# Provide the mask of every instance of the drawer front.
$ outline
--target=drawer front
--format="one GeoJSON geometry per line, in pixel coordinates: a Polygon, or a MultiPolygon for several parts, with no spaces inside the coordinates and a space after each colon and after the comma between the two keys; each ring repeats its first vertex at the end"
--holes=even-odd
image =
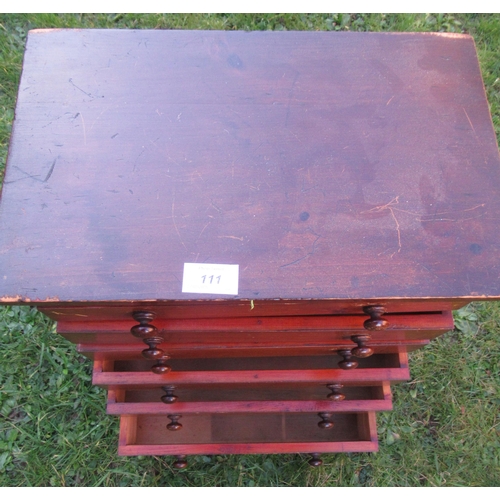
{"type": "MultiPolygon", "coordinates": [[[[245,344],[229,346],[222,344],[217,345],[183,346],[167,347],[166,351],[170,354],[173,360],[178,359],[218,358],[237,357],[265,357],[310,355],[308,356],[334,355],[340,348],[351,349],[356,346],[350,341],[324,343],[309,342],[305,344],[293,343],[277,346],[262,345],[258,346],[245,344]]],[[[125,344],[117,346],[112,344],[78,344],[77,349],[79,353],[93,360],[119,360],[123,359],[134,360],[143,359],[141,352],[144,346],[135,344],[129,345],[125,344]]],[[[409,352],[423,347],[428,344],[430,340],[408,340],[403,342],[369,342],[375,353],[383,354],[390,353],[397,353],[403,350],[409,352]]],[[[166,348],[165,344],[159,347],[166,348]]]]}
{"type": "MultiPolygon", "coordinates": [[[[433,338],[454,328],[452,313],[448,311],[441,312],[420,314],[385,314],[381,316],[386,323],[381,330],[369,331],[365,327],[369,316],[305,316],[283,317],[233,318],[174,320],[159,318],[144,321],[141,325],[155,329],[154,335],[160,337],[170,350],[208,348],[256,346],[267,347],[293,345],[306,345],[312,343],[328,345],[332,343],[349,341],[353,335],[369,333],[374,342],[400,342],[433,338]]],[[[83,344],[124,345],[135,344],[139,347],[144,345],[142,339],[130,333],[139,323],[131,317],[128,321],[58,321],[57,332],[72,342],[83,344]]]]}
{"type": "Polygon", "coordinates": [[[379,385],[367,386],[351,386],[345,387],[339,383],[329,389],[326,385],[284,384],[277,385],[267,384],[240,386],[223,385],[213,386],[167,386],[164,391],[160,388],[151,389],[119,390],[108,392],[107,413],[116,415],[131,414],[139,415],[146,414],[168,415],[173,413],[182,415],[204,413],[273,413],[278,412],[301,413],[326,412],[343,413],[373,411],[387,411],[392,409],[392,396],[389,382],[384,382],[379,385]]]}
{"type": "Polygon", "coordinates": [[[334,382],[365,385],[375,382],[390,381],[404,381],[410,378],[407,353],[403,350],[399,353],[374,355],[368,358],[360,359],[358,368],[351,370],[338,369],[338,363],[341,358],[335,355],[303,357],[228,358],[172,360],[172,371],[164,374],[154,373],[148,370],[151,363],[144,360],[113,361],[107,360],[94,360],[93,384],[110,389],[139,388],[148,387],[152,388],[170,385],[200,385],[205,386],[215,384],[256,384],[279,383],[330,384],[334,382]]]}
{"type": "Polygon", "coordinates": [[[303,413],[216,414],[184,415],[181,430],[171,431],[166,428],[172,420],[164,415],[122,415],[120,421],[119,455],[174,455],[207,454],[294,453],[345,452],[361,452],[376,451],[378,447],[375,415],[372,411],[364,413],[339,413],[332,416],[333,427],[327,429],[318,427],[318,415],[303,413]]]}
{"type": "Polygon", "coordinates": [[[346,315],[364,315],[363,308],[367,306],[380,305],[384,307],[388,313],[411,313],[432,312],[458,309],[466,305],[471,300],[457,299],[436,299],[432,300],[392,299],[360,300],[339,300],[335,299],[321,300],[229,300],[221,299],[215,300],[150,302],[146,301],[138,302],[110,303],[106,304],[89,302],[80,305],[71,303],[61,304],[42,304],[37,306],[40,311],[56,321],[64,320],[77,321],[84,319],[91,321],[126,321],[130,319],[133,312],[145,310],[153,312],[158,318],[176,319],[251,318],[255,317],[290,316],[346,315]]]}

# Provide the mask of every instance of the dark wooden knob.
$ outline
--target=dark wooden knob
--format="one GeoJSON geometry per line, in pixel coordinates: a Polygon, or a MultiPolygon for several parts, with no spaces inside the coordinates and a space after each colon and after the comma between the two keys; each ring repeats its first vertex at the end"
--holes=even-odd
{"type": "Polygon", "coordinates": [[[151,369],[153,373],[158,374],[165,374],[171,371],[171,368],[167,363],[171,356],[164,354],[158,361],[155,365],[153,365],[151,369]]]}
{"type": "Polygon", "coordinates": [[[368,334],[362,334],[358,335],[351,336],[351,340],[359,346],[351,351],[353,355],[359,358],[365,358],[371,356],[374,350],[367,346],[367,342],[371,341],[371,336],[368,334]]]}
{"type": "Polygon", "coordinates": [[[311,453],[311,458],[308,462],[309,465],[315,467],[321,466],[323,463],[321,459],[320,458],[319,459],[320,455],[319,453],[313,453],[312,455],[311,453]]]}
{"type": "Polygon", "coordinates": [[[344,350],[339,350],[338,353],[342,358],[343,356],[343,360],[338,363],[339,367],[345,370],[354,369],[358,366],[358,362],[352,359],[352,354],[351,350],[346,349],[344,350]]]}
{"type": "Polygon", "coordinates": [[[318,414],[318,415],[322,420],[317,424],[319,428],[326,429],[330,429],[334,427],[334,423],[331,421],[332,413],[325,413],[323,412],[318,414]]]}
{"type": "Polygon", "coordinates": [[[145,324],[150,323],[156,318],[156,314],[154,312],[148,311],[136,311],[132,313],[132,317],[141,324],[145,324]]]}
{"type": "Polygon", "coordinates": [[[165,403],[166,404],[172,404],[176,402],[177,402],[178,398],[173,392],[174,392],[175,388],[174,386],[166,386],[161,388],[163,389],[161,390],[165,391],[165,395],[161,397],[161,401],[165,403]]]}
{"type": "MultiPolygon", "coordinates": [[[[155,313],[146,311],[137,311],[132,313],[134,319],[140,323],[131,327],[131,334],[138,338],[141,338],[148,347],[149,348],[142,351],[142,355],[147,359],[156,360],[164,357],[164,351],[157,346],[164,341],[163,337],[158,335],[158,330],[155,326],[150,324],[156,317],[155,313]]],[[[169,366],[160,362],[154,366],[159,369],[153,373],[165,373],[165,368],[169,366]]]]}
{"type": "Polygon", "coordinates": [[[380,317],[386,312],[385,307],[377,305],[373,306],[367,306],[363,308],[363,311],[371,317],[364,322],[364,328],[371,331],[378,331],[386,329],[389,325],[388,321],[380,317]]]}
{"type": "Polygon", "coordinates": [[[173,431],[177,431],[181,429],[182,429],[182,425],[177,421],[183,416],[179,415],[167,415],[167,416],[171,421],[171,423],[170,423],[166,426],[168,430],[173,431]]]}
{"type": "Polygon", "coordinates": [[[327,398],[336,402],[339,402],[344,400],[345,399],[345,395],[340,392],[343,386],[344,385],[336,383],[334,384],[329,384],[328,383],[327,388],[331,390],[331,393],[327,395],[327,398]]]}
{"type": "Polygon", "coordinates": [[[134,319],[139,322],[139,325],[136,325],[131,328],[131,332],[134,336],[142,339],[154,336],[158,329],[153,325],[148,324],[153,321],[156,316],[153,312],[139,311],[132,313],[132,315],[134,319]]]}
{"type": "Polygon", "coordinates": [[[186,468],[188,464],[187,465],[186,455],[179,455],[175,456],[176,460],[173,465],[175,469],[184,469],[186,468]]]}
{"type": "Polygon", "coordinates": [[[159,337],[150,338],[144,339],[144,342],[150,347],[142,351],[142,354],[146,359],[153,360],[161,358],[164,356],[164,351],[156,347],[163,342],[163,338],[159,337]]]}

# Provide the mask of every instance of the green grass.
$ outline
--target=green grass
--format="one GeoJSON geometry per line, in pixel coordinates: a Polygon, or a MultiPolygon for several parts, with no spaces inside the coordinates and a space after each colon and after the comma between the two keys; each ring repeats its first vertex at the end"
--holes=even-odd
{"type": "MultiPolygon", "coordinates": [[[[411,355],[412,381],[394,387],[394,411],[378,415],[380,450],[377,454],[324,454],[324,467],[311,469],[305,457],[294,455],[189,457],[190,467],[183,471],[173,471],[170,457],[117,457],[118,418],[105,415],[105,392],[91,385],[91,363],[75,352],[74,346],[55,334],[54,324],[30,307],[7,307],[0,309],[0,486],[417,486],[500,486],[500,303],[473,304],[456,315],[456,329],[411,355]]],[[[296,15],[292,14],[142,15],[33,14],[29,15],[0,15],[0,170],[4,167],[26,34],[29,29],[49,27],[278,30],[453,31],[470,33],[475,38],[496,133],[500,135],[500,15],[356,14],[296,15]]]]}

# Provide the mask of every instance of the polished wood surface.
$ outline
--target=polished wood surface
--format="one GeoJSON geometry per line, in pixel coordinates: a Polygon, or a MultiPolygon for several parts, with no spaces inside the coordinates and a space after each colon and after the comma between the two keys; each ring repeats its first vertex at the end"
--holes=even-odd
{"type": "Polygon", "coordinates": [[[373,306],[376,298],[461,298],[465,300],[500,298],[500,196],[500,161],[472,37],[467,35],[435,33],[218,32],[154,30],[33,30],[28,38],[0,209],[0,296],[5,303],[222,299],[360,299],[373,306]],[[183,266],[185,262],[239,264],[240,274],[238,297],[181,293],[183,266]]]}

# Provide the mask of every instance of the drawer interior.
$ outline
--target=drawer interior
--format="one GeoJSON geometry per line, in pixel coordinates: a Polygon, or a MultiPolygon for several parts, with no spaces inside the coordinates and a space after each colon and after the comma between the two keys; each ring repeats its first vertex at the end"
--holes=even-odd
{"type": "MultiPolygon", "coordinates": [[[[174,372],[191,371],[232,371],[255,370],[297,370],[320,369],[336,369],[342,358],[335,353],[325,356],[304,356],[245,358],[205,358],[183,359],[172,359],[168,362],[174,372]]],[[[375,354],[367,358],[356,358],[359,364],[358,368],[400,368],[400,354],[394,353],[375,354]]],[[[114,372],[138,372],[149,371],[154,362],[137,358],[136,360],[118,360],[114,362],[114,372]]]]}
{"type": "Polygon", "coordinates": [[[180,420],[183,427],[178,431],[169,431],[166,426],[170,421],[167,416],[149,415],[141,415],[137,417],[137,442],[144,444],[194,443],[243,443],[264,442],[269,443],[278,441],[289,442],[346,441],[355,441],[362,440],[357,423],[357,414],[334,414],[331,419],[335,426],[331,429],[320,429],[317,424],[320,420],[316,414],[247,414],[235,415],[231,414],[189,415],[183,416],[180,420]]]}
{"type": "MultiPolygon", "coordinates": [[[[250,384],[243,386],[215,384],[210,386],[182,385],[174,388],[174,393],[178,398],[178,402],[204,402],[227,401],[263,401],[286,400],[294,401],[327,400],[327,396],[330,392],[325,385],[293,384],[250,384]]],[[[345,395],[345,401],[360,400],[383,400],[390,396],[390,389],[387,383],[387,390],[384,385],[368,386],[346,386],[341,388],[341,393],[345,395]]],[[[121,391],[120,395],[113,393],[114,402],[134,403],[159,402],[165,393],[161,388],[152,388],[121,391]]],[[[164,405],[174,411],[176,404],[170,405],[164,405]]]]}
{"type": "Polygon", "coordinates": [[[166,426],[172,421],[166,415],[121,415],[119,454],[124,455],[159,455],[229,453],[301,452],[376,451],[377,445],[375,413],[371,412],[336,414],[331,417],[333,428],[325,429],[318,427],[319,417],[315,414],[292,414],[288,413],[187,415],[180,418],[182,429],[175,431],[169,431],[166,426]]]}

